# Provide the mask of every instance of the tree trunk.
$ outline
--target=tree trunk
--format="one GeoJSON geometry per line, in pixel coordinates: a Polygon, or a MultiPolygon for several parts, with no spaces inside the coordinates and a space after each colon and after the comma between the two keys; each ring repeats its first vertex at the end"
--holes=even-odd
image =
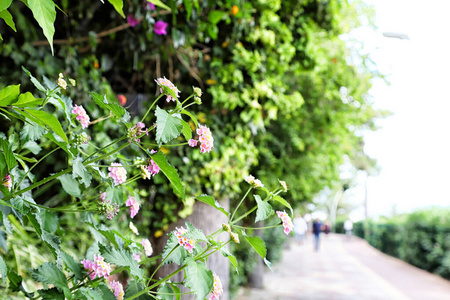
{"type": "MultiPolygon", "coordinates": [[[[222,224],[227,222],[227,218],[223,213],[208,205],[201,202],[195,202],[193,213],[185,219],[181,219],[170,226],[168,232],[170,232],[175,229],[175,227],[185,226],[185,222],[189,222],[197,228],[203,231],[206,236],[221,228],[222,224]]],[[[215,272],[219,277],[221,281],[223,289],[223,295],[219,298],[222,300],[229,300],[229,294],[228,288],[229,282],[229,260],[225,258],[219,251],[208,257],[207,265],[211,271],[215,272]]],[[[176,270],[179,266],[175,264],[168,264],[161,267],[154,278],[162,278],[167,275],[176,270]]],[[[156,253],[161,253],[169,237],[166,235],[157,240],[155,247],[156,253]]],[[[172,282],[181,282],[184,276],[184,272],[180,272],[171,279],[172,282]]],[[[220,203],[225,210],[229,210],[229,199],[227,199],[220,202],[220,203]]],[[[222,233],[219,237],[219,239],[225,242],[229,239],[229,233],[222,233]]],[[[191,300],[195,299],[195,295],[183,295],[182,299],[191,300]]],[[[181,289],[181,292],[188,292],[188,289],[181,289]]]]}

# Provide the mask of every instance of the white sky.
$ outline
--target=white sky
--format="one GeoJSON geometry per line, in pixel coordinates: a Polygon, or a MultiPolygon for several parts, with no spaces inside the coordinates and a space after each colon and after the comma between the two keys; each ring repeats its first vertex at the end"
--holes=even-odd
{"type": "MultiPolygon", "coordinates": [[[[378,177],[368,178],[368,200],[369,216],[390,215],[394,205],[399,213],[433,205],[450,206],[450,194],[447,188],[450,184],[450,96],[449,92],[450,80],[450,18],[448,14],[450,10],[450,1],[444,0],[419,1],[415,0],[365,0],[375,6],[377,30],[362,29],[352,33],[355,38],[363,41],[382,74],[388,75],[390,87],[380,80],[375,81],[371,93],[376,108],[387,109],[395,113],[390,117],[378,122],[382,129],[364,134],[366,142],[365,152],[377,160],[382,169],[378,177]],[[411,40],[402,40],[383,37],[382,32],[393,32],[407,34],[411,40]]],[[[358,198],[363,199],[363,191],[361,187],[358,198]]],[[[362,209],[355,216],[362,215],[362,209]]]]}

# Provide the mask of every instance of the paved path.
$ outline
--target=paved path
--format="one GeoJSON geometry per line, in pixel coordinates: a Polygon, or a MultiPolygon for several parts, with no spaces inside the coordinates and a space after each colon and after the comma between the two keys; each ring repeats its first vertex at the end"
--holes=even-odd
{"type": "Polygon", "coordinates": [[[428,273],[378,251],[359,238],[353,237],[349,240],[342,235],[321,236],[321,249],[317,252],[313,252],[312,237],[309,236],[302,247],[292,241],[289,248],[284,251],[283,260],[274,266],[274,272],[267,271],[264,276],[264,289],[244,289],[239,292],[238,300],[294,300],[387,300],[450,300],[450,282],[439,277],[428,273]]]}

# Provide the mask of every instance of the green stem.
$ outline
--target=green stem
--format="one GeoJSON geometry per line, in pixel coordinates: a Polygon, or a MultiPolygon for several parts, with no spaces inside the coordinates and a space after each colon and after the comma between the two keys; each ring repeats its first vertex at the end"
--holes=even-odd
{"type": "Polygon", "coordinates": [[[58,87],[57,85],[55,88],[50,91],[50,93],[46,94],[46,96],[43,101],[41,107],[44,107],[47,103],[48,102],[50,97],[52,96],[54,92],[60,89],[59,85],[58,87]]]}
{"type": "Polygon", "coordinates": [[[125,136],[122,137],[101,148],[96,151],[86,158],[85,159],[84,161],[86,161],[93,156],[99,152],[109,147],[122,140],[127,138],[126,134],[125,136]]]}
{"type": "Polygon", "coordinates": [[[229,223],[232,224],[232,225],[236,223],[242,219],[246,217],[251,213],[257,209],[257,206],[254,207],[246,213],[234,221],[229,223]]]}
{"type": "Polygon", "coordinates": [[[239,229],[265,229],[274,228],[279,226],[282,224],[278,224],[269,226],[261,227],[247,227],[235,225],[232,226],[239,229]]]}
{"type": "Polygon", "coordinates": [[[158,266],[153,273],[149,278],[148,283],[147,281],[147,285],[150,284],[151,281],[153,277],[159,269],[173,252],[174,251],[179,247],[179,244],[176,244],[178,245],[174,247],[170,252],[162,261],[158,266]]]}
{"type": "Polygon", "coordinates": [[[246,193],[240,201],[235,210],[234,210],[232,215],[229,221],[231,222],[232,221],[235,214],[240,206],[243,202],[244,200],[247,196],[253,187],[250,187],[247,191],[246,193]]]}
{"type": "Polygon", "coordinates": [[[149,108],[141,120],[142,124],[143,123],[148,114],[153,107],[156,103],[164,94],[160,94],[155,100],[149,108]]]}
{"type": "Polygon", "coordinates": [[[180,106],[180,109],[183,109],[183,104],[187,102],[188,100],[194,96],[194,94],[192,94],[182,102],[180,106]]]}
{"type": "Polygon", "coordinates": [[[222,248],[227,245],[232,241],[230,240],[227,241],[227,242],[220,247],[219,247],[213,251],[209,253],[206,254],[206,255],[198,257],[197,260],[201,260],[213,254],[218,251],[222,248]]]}

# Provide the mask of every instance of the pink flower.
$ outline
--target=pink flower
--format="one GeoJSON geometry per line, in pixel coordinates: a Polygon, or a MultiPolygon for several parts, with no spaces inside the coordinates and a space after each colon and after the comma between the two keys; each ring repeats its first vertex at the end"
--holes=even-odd
{"type": "Polygon", "coordinates": [[[98,203],[98,210],[100,214],[105,214],[110,221],[114,216],[118,214],[119,210],[119,206],[116,203],[112,204],[110,199],[106,200],[106,192],[100,192],[98,203]]]}
{"type": "Polygon", "coordinates": [[[146,125],[141,122],[138,122],[132,127],[128,129],[127,136],[129,139],[130,144],[133,140],[137,143],[141,142],[140,141],[139,136],[140,136],[145,133],[147,136],[148,134],[148,129],[144,130],[146,125]]]}
{"type": "Polygon", "coordinates": [[[291,219],[285,212],[278,211],[276,212],[278,216],[282,221],[284,229],[284,233],[287,235],[292,231],[294,226],[291,220],[291,219]]]}
{"type": "Polygon", "coordinates": [[[152,246],[149,240],[147,239],[143,239],[142,242],[141,242],[145,252],[146,256],[149,257],[153,254],[153,251],[152,246]]]}
{"type": "Polygon", "coordinates": [[[154,32],[158,35],[167,35],[167,33],[166,29],[168,25],[169,24],[165,22],[160,20],[161,21],[157,21],[154,25],[154,32]]]}
{"type": "Polygon", "coordinates": [[[156,8],[154,4],[147,1],[144,1],[147,7],[152,10],[156,10],[156,8]]]}
{"type": "Polygon", "coordinates": [[[132,27],[134,27],[140,23],[140,20],[136,18],[135,17],[133,14],[131,14],[127,16],[127,20],[128,24],[132,27]]]}
{"type": "Polygon", "coordinates": [[[94,255],[94,261],[83,259],[82,263],[84,268],[88,271],[90,279],[92,280],[96,278],[96,277],[100,278],[102,277],[107,278],[110,274],[111,270],[111,266],[109,263],[105,262],[103,257],[100,255],[94,255]]]}
{"type": "Polygon", "coordinates": [[[198,130],[197,128],[197,133],[199,136],[199,140],[201,144],[200,147],[200,151],[201,153],[210,152],[213,147],[214,139],[212,136],[210,129],[205,126],[201,125],[200,124],[198,130]]]}
{"type": "Polygon", "coordinates": [[[5,176],[2,182],[2,185],[6,187],[10,191],[11,191],[12,185],[12,180],[10,175],[9,174],[5,176]]]}
{"type": "Polygon", "coordinates": [[[262,183],[259,179],[255,179],[255,177],[251,175],[245,177],[245,181],[254,187],[254,188],[259,187],[264,187],[264,183],[263,185],[262,183]]]}
{"type": "Polygon", "coordinates": [[[133,254],[133,257],[138,263],[141,262],[141,258],[140,254],[133,254]]]}
{"type": "Polygon", "coordinates": [[[154,159],[150,159],[150,163],[147,168],[148,168],[148,170],[152,176],[154,176],[159,173],[160,169],[160,167],[152,160],[154,159]]]}
{"type": "Polygon", "coordinates": [[[90,120],[90,119],[85,110],[82,106],[75,105],[73,108],[72,113],[73,114],[77,115],[76,118],[80,123],[81,124],[83,129],[87,128],[89,124],[90,120]]]}
{"type": "Polygon", "coordinates": [[[183,236],[187,231],[184,227],[180,227],[179,229],[177,226],[175,233],[175,235],[178,239],[179,244],[185,248],[189,253],[192,253],[195,246],[195,241],[191,239],[189,239],[183,236]]]}
{"type": "Polygon", "coordinates": [[[214,281],[213,288],[209,295],[207,297],[208,300],[217,300],[223,292],[223,290],[221,282],[219,277],[214,273],[213,272],[214,281]]]}
{"type": "Polygon", "coordinates": [[[198,142],[198,141],[194,139],[190,139],[188,142],[188,145],[191,147],[196,147],[198,142]]]}
{"type": "Polygon", "coordinates": [[[111,167],[108,168],[109,173],[108,176],[109,177],[113,178],[115,185],[120,185],[120,184],[125,182],[127,178],[127,171],[122,166],[120,163],[111,163],[111,167]]]}
{"type": "Polygon", "coordinates": [[[112,281],[110,284],[110,288],[112,292],[113,292],[116,297],[117,300],[123,300],[124,298],[124,292],[123,287],[121,283],[117,281],[112,281]]]}
{"type": "Polygon", "coordinates": [[[139,210],[139,204],[135,199],[134,197],[130,196],[128,196],[127,200],[125,203],[126,206],[129,207],[130,207],[130,212],[131,218],[134,218],[138,212],[139,210]]]}
{"type": "MultiPolygon", "coordinates": [[[[157,78],[159,79],[155,80],[156,82],[160,87],[160,92],[163,93],[164,93],[163,87],[169,88],[175,94],[178,99],[179,95],[179,91],[180,92],[176,86],[169,80],[164,77],[165,78],[157,78]]],[[[167,98],[166,99],[167,102],[174,101],[175,103],[176,99],[171,96],[173,95],[167,94],[166,93],[167,98]]]]}

